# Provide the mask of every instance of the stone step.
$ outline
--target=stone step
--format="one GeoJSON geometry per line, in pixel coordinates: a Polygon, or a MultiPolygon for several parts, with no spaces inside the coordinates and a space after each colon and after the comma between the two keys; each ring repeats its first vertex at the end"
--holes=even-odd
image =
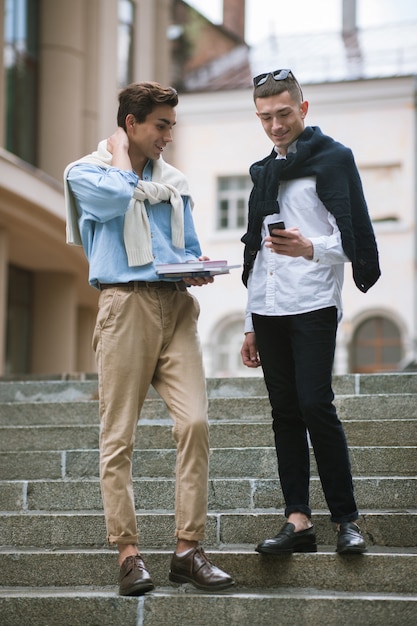
{"type": "MultiPolygon", "coordinates": [[[[67,509],[85,509],[97,508],[93,505],[99,501],[99,494],[96,480],[59,480],[53,481],[7,481],[3,484],[2,493],[10,502],[15,498],[39,505],[44,504],[43,508],[51,508],[50,504],[67,502],[67,509]]],[[[283,504],[278,478],[210,478],[209,483],[209,507],[213,510],[224,510],[236,508],[269,508],[273,505],[279,507],[283,504]]],[[[383,476],[372,477],[364,476],[356,476],[353,480],[359,508],[414,508],[416,501],[417,477],[383,476]]],[[[134,483],[134,492],[138,508],[143,510],[170,509],[174,496],[174,478],[135,478],[134,483]]],[[[320,508],[325,504],[319,479],[313,476],[311,480],[311,507],[320,508]]]]}
{"type": "MultiPolygon", "coordinates": [[[[90,510],[101,509],[98,479],[87,479],[81,480],[46,480],[1,481],[0,491],[3,510],[15,510],[16,506],[23,510],[90,510]]],[[[208,502],[210,510],[220,511],[234,509],[261,509],[284,506],[278,478],[209,478],[208,502]]],[[[415,508],[416,502],[417,477],[383,476],[357,476],[353,479],[358,508],[377,509],[415,508]]],[[[175,478],[134,478],[133,485],[137,508],[143,510],[169,510],[173,508],[175,485],[175,478]]],[[[310,495],[312,509],[324,508],[324,498],[319,478],[311,477],[310,495]]]]}
{"type": "MultiPolygon", "coordinates": [[[[19,425],[0,426],[0,451],[25,450],[54,450],[96,448],[98,444],[99,424],[80,424],[62,425],[19,425]]],[[[417,419],[378,419],[366,421],[362,420],[344,420],[345,431],[350,446],[417,446],[417,419]]],[[[273,434],[270,419],[253,421],[210,421],[210,444],[212,448],[226,447],[263,446],[273,446],[273,434]]],[[[174,448],[175,444],[172,435],[172,421],[168,419],[156,421],[139,420],[136,442],[138,447],[145,449],[166,448],[174,448]]]]}
{"type": "MultiPolygon", "coordinates": [[[[106,534],[103,511],[99,510],[23,511],[5,511],[1,512],[0,537],[0,545],[23,549],[41,547],[51,550],[74,548],[104,547],[106,534]]],[[[208,514],[205,545],[215,548],[223,544],[256,544],[264,538],[276,535],[284,522],[283,507],[276,509],[271,508],[258,508],[215,511],[211,509],[208,514]]],[[[415,547],[417,543],[415,532],[416,508],[405,507],[396,511],[388,508],[361,509],[360,524],[368,545],[399,547],[415,547]]],[[[175,520],[173,510],[160,510],[158,511],[140,511],[137,515],[141,546],[149,548],[162,548],[174,545],[175,520]]],[[[319,545],[336,544],[334,525],[330,523],[329,515],[326,509],[317,507],[314,511],[314,523],[319,545]]]]}
{"type": "MultiPolygon", "coordinates": [[[[59,402],[1,402],[0,407],[0,426],[64,424],[98,424],[98,401],[90,400],[89,401],[59,402]]],[[[417,419],[417,405],[415,393],[407,394],[391,394],[340,396],[336,397],[335,402],[339,416],[343,420],[417,419]]],[[[209,400],[209,417],[210,421],[263,420],[270,421],[271,411],[269,400],[264,396],[214,397],[209,400]]],[[[145,401],[141,415],[141,421],[168,419],[169,415],[164,403],[160,398],[150,398],[145,401]]]]}
{"type": "MultiPolygon", "coordinates": [[[[417,549],[371,548],[365,555],[342,557],[336,554],[333,547],[319,549],[317,553],[288,555],[279,557],[263,557],[256,553],[251,546],[229,546],[221,550],[206,550],[210,559],[234,577],[239,587],[247,589],[260,588],[265,590],[285,587],[307,589],[313,582],[316,589],[349,592],[414,594],[417,587],[417,549]]],[[[91,585],[103,586],[116,585],[118,572],[116,552],[108,549],[99,550],[35,551],[0,551],[0,585],[11,587],[33,587],[42,582],[42,586],[65,587],[91,585]]],[[[172,550],[143,550],[142,554],[156,586],[167,586],[169,566],[172,550]]]]}
{"type": "MultiPolygon", "coordinates": [[[[78,400],[89,400],[97,397],[97,375],[89,375],[72,378],[43,380],[30,377],[26,380],[0,380],[0,398],[5,402],[37,402],[41,401],[58,402],[72,402],[78,400]]],[[[356,394],[403,393],[417,393],[417,372],[401,372],[399,373],[361,374],[354,374],[338,375],[333,377],[333,387],[336,395],[356,394]]],[[[256,376],[229,378],[207,378],[207,389],[209,397],[235,397],[259,395],[266,395],[266,390],[261,373],[256,376]]],[[[156,396],[154,390],[150,388],[149,397],[156,396]]]]}
{"type": "MultiPolygon", "coordinates": [[[[0,476],[14,480],[32,478],[96,478],[99,474],[99,453],[97,449],[73,450],[69,449],[61,452],[49,450],[35,452],[25,451],[0,453],[0,476]]],[[[210,478],[274,478],[277,474],[277,463],[275,447],[248,447],[240,448],[210,448],[210,478]]],[[[417,472],[417,446],[394,447],[390,446],[350,446],[350,452],[352,471],[355,476],[415,476],[417,472]]],[[[134,475],[138,478],[157,478],[174,475],[176,458],[176,449],[145,449],[134,451],[133,458],[134,475]]],[[[313,476],[317,474],[313,451],[311,450],[311,470],[313,476]]]]}
{"type": "Polygon", "coordinates": [[[194,589],[185,594],[182,588],[161,587],[141,598],[120,598],[113,588],[89,586],[62,588],[6,588],[0,592],[0,623],[9,626],[21,626],[26,623],[30,614],[30,626],[74,626],[80,624],[84,626],[201,626],[248,626],[254,624],[261,626],[274,626],[314,624],[322,626],[337,626],[345,624],[348,615],[349,622],[369,626],[415,626],[415,617],[417,609],[417,597],[412,594],[359,593],[323,591],[309,587],[300,591],[288,588],[272,589],[235,590],[216,594],[199,593],[194,589]]]}
{"type": "Polygon", "coordinates": [[[167,574],[174,543],[174,450],[171,421],[163,403],[151,389],[138,428],[134,465],[137,478],[134,483],[143,552],[158,589],[144,598],[120,598],[117,594],[118,569],[115,549],[108,549],[98,478],[98,411],[96,378],[84,381],[32,381],[21,384],[0,383],[0,478],[0,507],[0,624],[40,626],[74,626],[130,624],[137,626],[192,626],[307,623],[335,626],[354,619],[359,624],[415,626],[417,549],[415,536],[416,502],[416,376],[345,376],[336,380],[336,404],[348,435],[357,500],[362,512],[360,523],[370,550],[365,556],[344,558],[335,554],[335,534],[312,461],[311,501],[319,547],[319,553],[266,559],[253,552],[259,540],[277,533],[284,520],[282,496],[277,478],[269,406],[262,378],[208,380],[211,447],[209,510],[205,547],[215,562],[235,576],[239,584],[233,591],[212,595],[182,588],[180,592],[169,584],[167,574]]]}
{"type": "Polygon", "coordinates": [[[335,378],[336,405],[345,428],[350,446],[356,496],[362,514],[360,523],[370,550],[363,556],[341,557],[335,553],[336,536],[312,462],[311,502],[319,547],[318,553],[263,558],[253,551],[259,540],[276,534],[284,521],[282,496],[277,477],[269,404],[262,377],[234,379],[208,379],[211,454],[207,532],[205,545],[212,560],[235,576],[239,586],[220,595],[202,594],[184,587],[179,591],[168,583],[169,560],[174,547],[174,450],[171,421],[164,405],[153,389],[149,391],[138,429],[134,463],[134,486],[143,553],[158,589],[144,598],[120,598],[117,594],[117,551],[108,548],[98,478],[98,419],[97,380],[94,375],[83,380],[0,382],[0,478],[0,517],[0,624],[40,626],[110,625],[131,624],[137,626],[181,626],[313,624],[339,626],[348,620],[368,626],[407,626],[416,623],[417,541],[415,535],[417,476],[417,402],[417,373],[380,375],[349,375],[335,378]]]}

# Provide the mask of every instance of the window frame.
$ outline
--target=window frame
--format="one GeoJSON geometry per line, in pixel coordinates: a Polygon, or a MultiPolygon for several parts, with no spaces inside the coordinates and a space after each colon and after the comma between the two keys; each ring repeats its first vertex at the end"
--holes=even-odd
{"type": "Polygon", "coordinates": [[[401,330],[396,322],[389,317],[381,314],[368,317],[360,322],[356,328],[352,336],[351,351],[351,371],[355,373],[366,373],[398,371],[404,352],[401,330]],[[398,348],[398,358],[395,363],[384,358],[384,351],[388,348],[398,348]],[[373,359],[367,359],[361,362],[360,351],[366,349],[373,353],[373,359]],[[394,331],[394,336],[388,336],[384,331],[383,326],[388,323],[394,331]],[[367,337],[360,337],[361,330],[362,332],[365,326],[370,326],[367,337]]]}
{"type": "Polygon", "coordinates": [[[250,191],[252,187],[252,183],[249,175],[235,174],[224,176],[217,176],[217,182],[216,203],[217,207],[216,212],[216,230],[220,232],[245,228],[247,223],[247,208],[250,191]],[[227,181],[229,181],[229,185],[227,187],[227,181]]]}

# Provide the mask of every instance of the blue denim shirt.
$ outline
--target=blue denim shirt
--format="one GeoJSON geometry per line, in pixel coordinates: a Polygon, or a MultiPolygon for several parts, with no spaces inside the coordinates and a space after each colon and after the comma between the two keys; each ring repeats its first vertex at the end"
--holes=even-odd
{"type": "MultiPolygon", "coordinates": [[[[194,225],[189,198],[183,196],[184,208],[184,232],[185,246],[184,250],[173,247],[171,232],[171,204],[164,202],[152,205],[146,200],[145,204],[150,224],[154,262],[145,265],[129,267],[124,242],[124,217],[139,179],[135,172],[110,167],[106,169],[90,164],[78,164],[68,172],[68,183],[76,201],[79,218],[79,227],[85,253],[89,262],[89,283],[98,289],[100,283],[124,283],[135,280],[148,281],[160,281],[155,269],[155,263],[174,263],[197,259],[202,253],[194,225]]],[[[144,167],[143,180],[152,180],[152,160],[144,167]]]]}

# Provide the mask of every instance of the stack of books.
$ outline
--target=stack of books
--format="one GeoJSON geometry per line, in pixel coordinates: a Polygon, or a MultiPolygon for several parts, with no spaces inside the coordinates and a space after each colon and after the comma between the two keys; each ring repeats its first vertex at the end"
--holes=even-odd
{"type": "Polygon", "coordinates": [[[217,260],[201,261],[197,260],[180,263],[156,264],[156,271],[161,279],[168,278],[202,277],[212,276],[224,274],[228,274],[231,269],[240,267],[240,265],[228,265],[227,260],[217,260]]]}

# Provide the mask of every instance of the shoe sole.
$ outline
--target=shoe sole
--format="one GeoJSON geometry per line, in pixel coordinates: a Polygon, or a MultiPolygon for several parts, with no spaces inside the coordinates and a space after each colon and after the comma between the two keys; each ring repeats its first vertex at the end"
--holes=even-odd
{"type": "Polygon", "coordinates": [[[309,544],[305,545],[296,546],[293,548],[289,548],[281,550],[262,548],[261,549],[255,548],[255,551],[261,554],[276,555],[286,555],[296,553],[317,553],[317,544],[309,544]]]}
{"type": "Polygon", "coordinates": [[[140,585],[134,586],[123,592],[119,591],[119,595],[122,596],[139,596],[143,595],[148,592],[152,591],[156,588],[155,587],[152,582],[140,585]]]}
{"type": "Polygon", "coordinates": [[[337,553],[341,555],[354,554],[358,555],[359,554],[363,554],[367,552],[367,548],[354,548],[350,547],[352,548],[336,549],[337,553]]]}
{"type": "Polygon", "coordinates": [[[218,585],[212,585],[206,586],[198,583],[192,579],[185,576],[169,572],[169,580],[174,583],[181,584],[192,584],[196,588],[200,590],[211,592],[221,591],[235,586],[235,581],[228,582],[222,583],[218,585]]]}

